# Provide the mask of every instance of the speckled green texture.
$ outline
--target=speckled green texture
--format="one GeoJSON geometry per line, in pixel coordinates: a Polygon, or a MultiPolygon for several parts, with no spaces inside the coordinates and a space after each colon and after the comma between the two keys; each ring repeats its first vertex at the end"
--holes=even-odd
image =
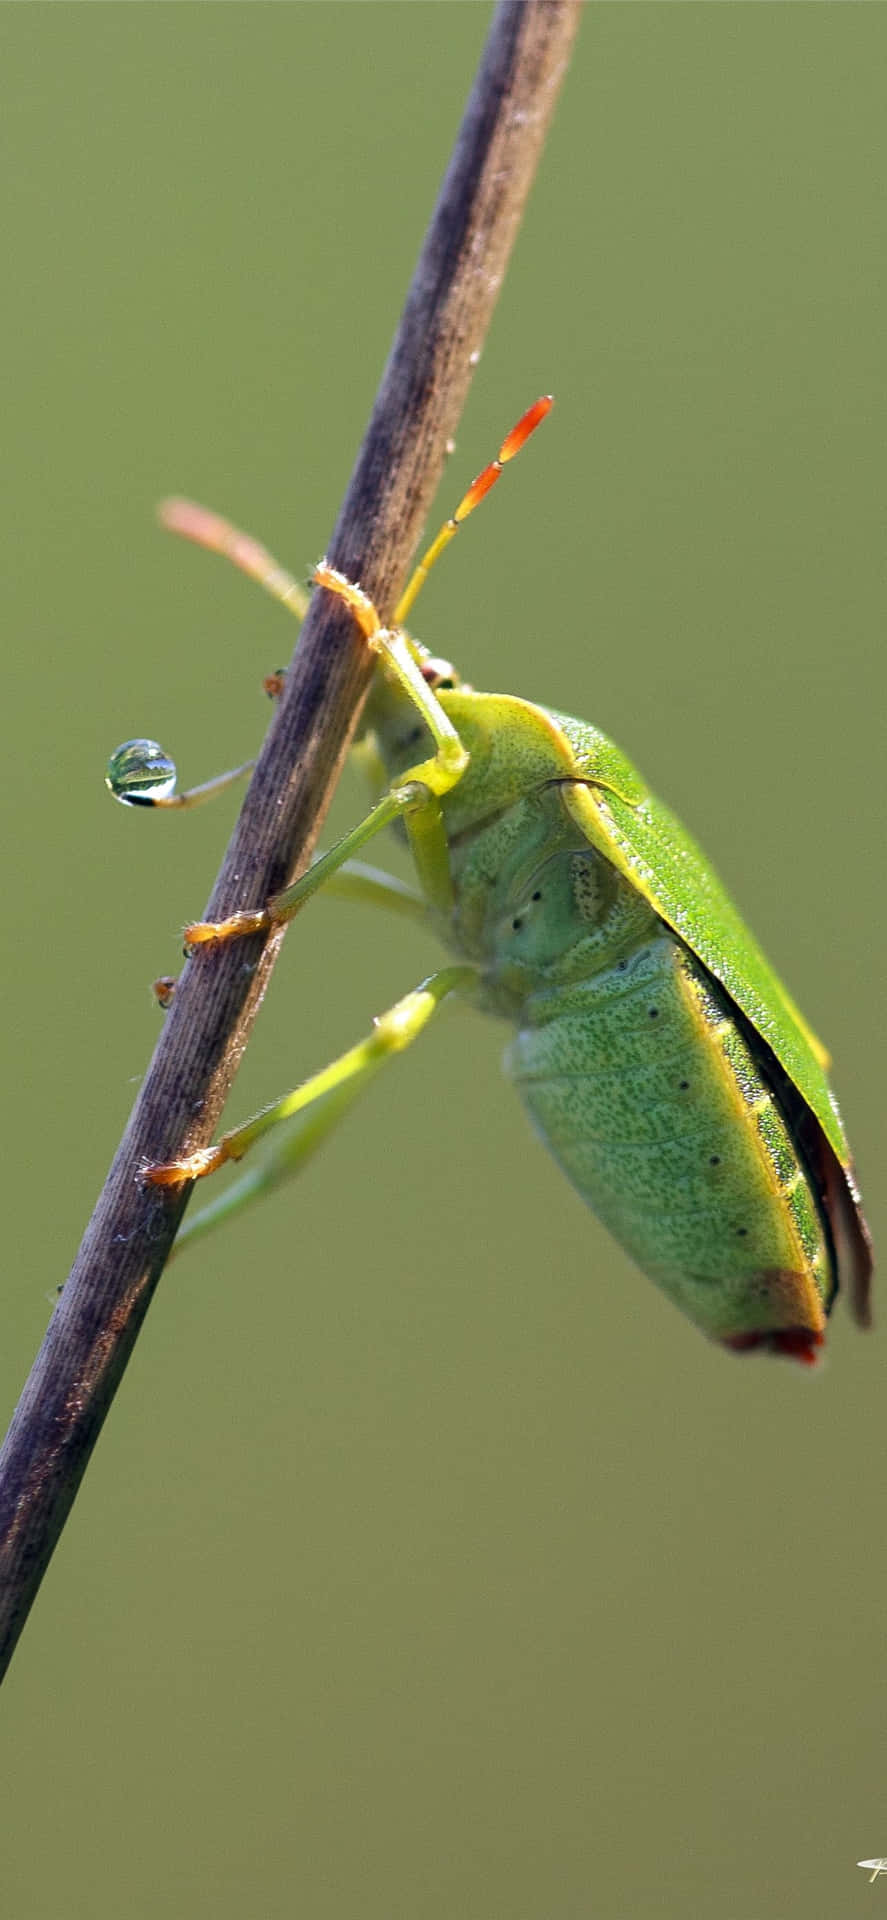
{"type": "Polygon", "coordinates": [[[507,1052],[507,1066],[540,1134],[570,1179],[633,1257],[708,1332],[719,1337],[785,1324],[786,1296],[792,1296],[792,1317],[801,1325],[817,1310],[805,1284],[808,1270],[823,1310],[829,1305],[834,1284],[829,1251],[815,1201],[783,1120],[727,1008],[700,967],[672,936],[662,928],[632,954],[623,973],[612,967],[550,993],[528,997],[518,1035],[507,1052]]]}
{"type": "MultiPolygon", "coordinates": [[[[709,1334],[739,1341],[797,1328],[820,1337],[845,1256],[857,1313],[864,1320],[869,1257],[843,1129],[825,1073],[826,1058],[693,839],[644,784],[622,752],[594,727],[510,696],[483,695],[461,686],[438,695],[472,757],[466,774],[442,802],[455,894],[452,916],[437,918],[443,940],[479,967],[478,1005],[511,1021],[517,1030],[505,1061],[537,1131],[575,1187],[644,1270],[709,1334]]],[[[424,750],[414,710],[380,678],[367,715],[389,777],[403,772],[424,750]]]]}

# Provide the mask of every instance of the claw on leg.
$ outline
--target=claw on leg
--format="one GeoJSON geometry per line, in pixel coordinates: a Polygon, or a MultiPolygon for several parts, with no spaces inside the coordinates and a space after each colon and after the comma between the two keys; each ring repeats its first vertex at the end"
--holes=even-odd
{"type": "Polygon", "coordinates": [[[253,1194],[274,1183],[303,1160],[349,1106],[383,1063],[413,1042],[438,1007],[452,992],[474,987],[478,975],[472,966],[456,965],[439,970],[374,1021],[372,1032],[323,1070],[222,1137],[215,1145],[197,1150],[173,1162],[147,1165],[139,1176],[145,1185],[174,1189],[212,1173],[229,1161],[239,1161],[258,1140],[278,1127],[280,1123],[315,1108],[315,1125],[308,1124],[288,1142],[278,1165],[270,1155],[264,1174],[249,1185],[253,1194]]]}
{"type": "Polygon", "coordinates": [[[374,642],[377,634],[385,634],[379,615],[371,599],[358,584],[351,581],[337,569],[331,566],[324,557],[313,570],[313,579],[315,584],[326,588],[338,597],[352,611],[366,641],[374,642]]]}
{"type": "Polygon", "coordinates": [[[231,1159],[239,1157],[224,1139],[215,1146],[197,1150],[180,1160],[169,1163],[150,1164],[142,1169],[140,1179],[146,1185],[168,1188],[174,1188],[212,1173],[231,1159]]]}
{"type": "Polygon", "coordinates": [[[222,944],[232,939],[266,931],[272,924],[272,917],[266,908],[260,910],[239,912],[220,922],[195,922],[185,928],[184,936],[186,953],[200,946],[222,944]]]}

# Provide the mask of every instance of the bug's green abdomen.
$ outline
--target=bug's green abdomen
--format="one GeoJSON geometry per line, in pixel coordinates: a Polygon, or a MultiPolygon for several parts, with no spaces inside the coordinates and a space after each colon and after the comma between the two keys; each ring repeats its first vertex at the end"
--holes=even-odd
{"type": "Polygon", "coordinates": [[[585,980],[543,989],[527,997],[519,1033],[506,1054],[506,1068],[522,1094],[537,1129],[567,1176],[636,1261],[712,1336],[738,1344],[772,1334],[820,1334],[834,1287],[832,1256],[809,1180],[773,1090],[768,1086],[723,996],[693,957],[659,922],[651,939],[585,980]]]}
{"type": "MultiPolygon", "coordinates": [[[[440,696],[471,757],[466,775],[442,802],[455,904],[437,923],[444,938],[480,970],[476,1004],[512,1021],[518,1034],[505,1060],[541,1137],[577,1189],[636,1260],[704,1330],[737,1348],[764,1344],[810,1361],[821,1341],[843,1261],[857,1318],[867,1325],[870,1251],[840,1118],[825,1077],[825,1057],[696,846],[597,730],[515,700],[461,690],[440,696]]],[[[378,735],[386,764],[400,773],[416,746],[391,724],[378,735]]]]}
{"type": "Polygon", "coordinates": [[[705,1331],[737,1346],[765,1341],[807,1357],[821,1336],[835,1287],[834,1255],[824,1216],[777,1078],[746,1038],[744,1022],[724,990],[631,882],[581,836],[559,784],[551,781],[460,836],[454,848],[457,898],[450,937],[482,971],[481,1005],[510,1019],[518,1030],[504,1062],[541,1137],[576,1188],[637,1262],[705,1331]]]}

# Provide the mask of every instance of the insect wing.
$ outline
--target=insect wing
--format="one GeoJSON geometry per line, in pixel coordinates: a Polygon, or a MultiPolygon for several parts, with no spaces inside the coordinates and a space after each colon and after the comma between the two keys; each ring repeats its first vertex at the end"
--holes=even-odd
{"type": "MultiPolygon", "coordinates": [[[[577,771],[577,783],[565,785],[565,803],[590,842],[624,874],[720,983],[798,1093],[816,1126],[807,1129],[804,1144],[822,1188],[838,1246],[840,1264],[848,1276],[854,1312],[862,1325],[868,1324],[871,1245],[841,1117],[827,1078],[828,1055],[792,1001],[707,860],[684,827],[662,802],[614,774],[614,747],[596,729],[561,715],[551,716],[565,733],[577,771]]],[[[626,762],[626,773],[638,781],[634,769],[626,762]]]]}

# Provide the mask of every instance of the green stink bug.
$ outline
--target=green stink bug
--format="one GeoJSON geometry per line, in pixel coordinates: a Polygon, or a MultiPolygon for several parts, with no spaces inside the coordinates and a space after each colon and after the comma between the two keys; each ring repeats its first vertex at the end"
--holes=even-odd
{"type": "MultiPolygon", "coordinates": [[[[870,1244],[842,1123],[827,1080],[828,1057],[776,977],[699,848],[614,744],[593,726],[513,696],[478,693],[410,636],[402,624],[436,558],[549,410],[547,397],[527,410],[426,551],[386,629],[364,591],[321,561],[314,583],[345,601],[379,662],[358,734],[378,799],[365,819],[263,910],[187,929],[190,948],[285,923],[323,885],[429,920],[457,957],[376,1021],[373,1033],[326,1069],[209,1148],[144,1174],[155,1185],[181,1184],[236,1158],[284,1119],[301,1114],[300,1128],[182,1231],[187,1239],[300,1166],[382,1062],[408,1044],[454,991],[514,1026],[505,1061],[537,1131],[571,1181],[636,1261],[704,1332],[734,1351],[762,1347],[812,1363],[840,1284],[846,1284],[858,1324],[869,1325],[870,1244]],[[382,827],[398,822],[405,828],[420,886],[417,894],[353,858],[382,827]]],[[[169,502],[160,515],[168,527],[230,559],[300,617],[306,604],[302,590],[257,543],[191,502],[169,502]]],[[[242,769],[183,795],[174,793],[175,768],[155,743],[132,740],[112,756],[107,784],[130,805],[188,805],[224,785],[242,769]]]]}

